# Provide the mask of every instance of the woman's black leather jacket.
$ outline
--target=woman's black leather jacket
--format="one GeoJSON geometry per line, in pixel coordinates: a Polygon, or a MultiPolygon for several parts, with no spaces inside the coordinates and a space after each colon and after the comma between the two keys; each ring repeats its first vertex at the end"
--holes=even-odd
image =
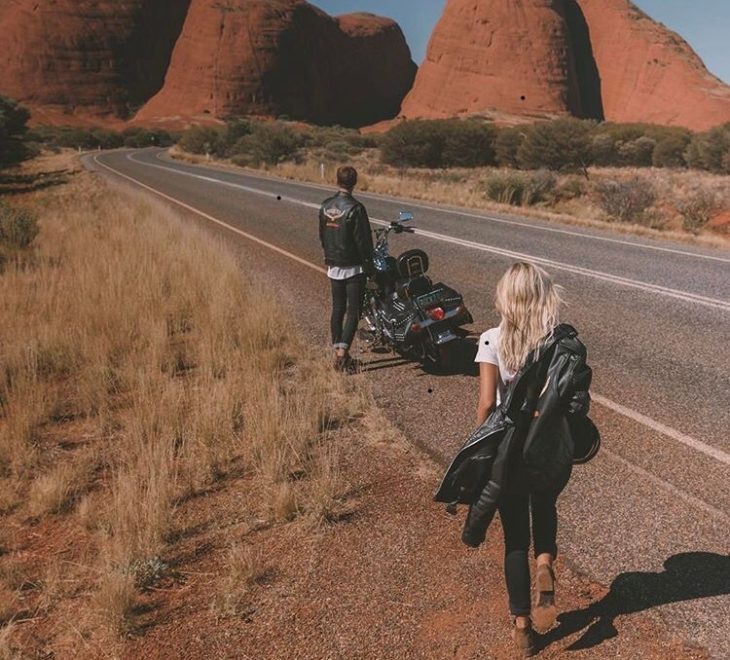
{"type": "Polygon", "coordinates": [[[483,541],[509,477],[510,464],[514,464],[515,452],[519,451],[533,491],[553,490],[573,464],[574,444],[570,428],[570,417],[587,415],[590,404],[589,390],[593,373],[586,363],[586,348],[577,338],[577,331],[569,325],[559,325],[537,357],[531,356],[512,382],[504,400],[469,438],[453,460],[435,496],[435,500],[453,505],[459,503],[471,505],[462,540],[469,545],[477,546],[483,541]]]}

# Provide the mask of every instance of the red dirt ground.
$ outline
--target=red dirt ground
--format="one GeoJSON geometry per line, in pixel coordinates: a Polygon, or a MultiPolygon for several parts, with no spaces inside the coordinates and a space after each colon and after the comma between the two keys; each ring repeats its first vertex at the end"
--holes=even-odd
{"type": "MultiPolygon", "coordinates": [[[[30,617],[19,625],[27,656],[54,658],[118,657],[129,658],[426,658],[513,658],[501,564],[501,533],[496,522],[485,547],[476,551],[466,549],[459,540],[462,517],[452,518],[430,500],[441,470],[396,434],[374,442],[365,434],[348,439],[344,472],[351,486],[347,511],[339,522],[314,527],[305,520],[271,527],[256,518],[265,503],[252,501],[250,485],[244,478],[226,482],[217,490],[185,502],[178,512],[179,532],[166,559],[174,574],[140,597],[132,631],[119,645],[101,644],[88,632],[94,621],[84,621],[80,606],[87,592],[81,584],[43,618],[30,617]],[[265,564],[264,578],[254,588],[240,616],[220,618],[209,606],[221,588],[224,560],[231,537],[260,548],[265,564]]],[[[5,547],[6,577],[8,560],[28,574],[50,560],[64,560],[69,571],[85,563],[83,537],[76,517],[69,513],[32,527],[16,522],[12,547],[5,547]]],[[[617,619],[618,635],[596,647],[570,653],[570,658],[707,658],[706,654],[668,637],[649,613],[641,613],[617,619]]],[[[559,565],[559,605],[563,611],[578,611],[604,596],[608,590],[559,565]]],[[[562,638],[559,629],[543,639],[543,658],[560,658],[581,633],[562,638]]]]}

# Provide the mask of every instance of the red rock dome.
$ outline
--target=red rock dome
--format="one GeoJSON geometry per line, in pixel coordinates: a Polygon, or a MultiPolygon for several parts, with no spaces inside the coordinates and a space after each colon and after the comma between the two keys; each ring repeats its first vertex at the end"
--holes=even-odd
{"type": "Polygon", "coordinates": [[[562,0],[449,0],[430,41],[426,60],[418,72],[414,88],[404,101],[402,114],[407,117],[445,117],[493,110],[516,115],[582,113],[566,20],[562,0]]]}
{"type": "Polygon", "coordinates": [[[730,121],[730,87],[709,73],[700,58],[680,36],[650,18],[628,0],[576,0],[590,29],[591,44],[597,67],[600,72],[602,101],[606,118],[618,122],[646,122],[659,124],[683,126],[696,130],[703,130],[730,121]]]}
{"type": "Polygon", "coordinates": [[[4,0],[0,5],[0,31],[4,45],[0,54],[0,92],[34,108],[38,106],[70,116],[81,113],[127,117],[161,87],[173,47],[181,29],[189,0],[170,3],[165,0],[4,0]]]}
{"type": "Polygon", "coordinates": [[[328,124],[363,125],[394,116],[412,83],[416,68],[400,28],[393,21],[368,14],[354,14],[335,19],[303,0],[228,0],[224,7],[218,0],[193,0],[181,35],[176,46],[163,88],[139,113],[138,120],[206,116],[222,117],[250,114],[282,116],[328,124]]]}

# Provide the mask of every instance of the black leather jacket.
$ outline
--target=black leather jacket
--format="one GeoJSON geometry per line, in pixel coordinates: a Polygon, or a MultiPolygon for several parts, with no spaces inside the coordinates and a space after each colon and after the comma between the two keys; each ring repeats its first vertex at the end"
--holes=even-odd
{"type": "Polygon", "coordinates": [[[504,401],[496,408],[481,427],[472,434],[453,460],[435,496],[435,500],[453,505],[458,503],[469,504],[470,508],[462,537],[466,544],[475,547],[482,543],[510,476],[510,468],[515,465],[515,459],[522,462],[534,491],[553,491],[562,487],[571,468],[574,455],[574,442],[571,433],[570,417],[588,415],[590,403],[589,390],[593,373],[586,363],[586,349],[577,337],[577,331],[568,324],[557,327],[552,337],[542,349],[537,360],[530,359],[512,382],[504,401]]]}
{"type": "Polygon", "coordinates": [[[321,207],[319,217],[319,231],[327,265],[343,267],[362,266],[367,273],[372,272],[373,248],[372,232],[365,207],[350,194],[344,191],[340,191],[335,195],[324,201],[321,207]]]}

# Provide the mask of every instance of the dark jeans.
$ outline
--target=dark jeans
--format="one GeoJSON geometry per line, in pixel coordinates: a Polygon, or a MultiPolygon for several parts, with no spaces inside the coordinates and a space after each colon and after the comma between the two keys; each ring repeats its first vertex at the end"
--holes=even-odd
{"type": "Polygon", "coordinates": [[[344,280],[337,280],[331,279],[332,297],[331,331],[334,348],[339,349],[349,349],[352,344],[359,322],[362,309],[362,303],[367,279],[364,274],[344,280]]]}
{"type": "Polygon", "coordinates": [[[556,558],[558,551],[556,542],[557,534],[557,516],[556,503],[560,493],[569,479],[569,470],[559,487],[549,492],[531,492],[528,481],[522,470],[518,469],[511,483],[506,490],[499,507],[505,542],[505,562],[504,567],[511,615],[516,616],[528,616],[531,611],[531,581],[528,557],[532,533],[535,557],[547,553],[556,558]]]}

